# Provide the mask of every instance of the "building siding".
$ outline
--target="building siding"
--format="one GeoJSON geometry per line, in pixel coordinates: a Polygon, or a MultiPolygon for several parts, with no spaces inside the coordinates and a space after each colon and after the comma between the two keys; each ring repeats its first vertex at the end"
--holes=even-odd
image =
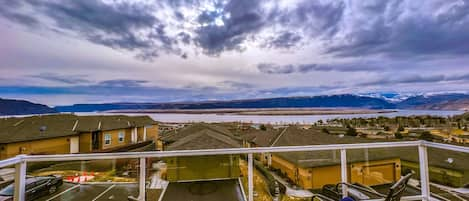
{"type": "Polygon", "coordinates": [[[219,156],[208,156],[186,157],[174,157],[166,159],[167,165],[167,180],[171,182],[182,181],[210,180],[220,179],[237,178],[240,176],[239,161],[239,156],[221,155],[219,156]]]}
{"type": "Polygon", "coordinates": [[[126,136],[128,135],[126,131],[131,129],[116,129],[118,130],[113,130],[105,131],[101,132],[101,141],[102,141],[101,145],[101,149],[104,150],[114,148],[125,145],[130,144],[130,141],[128,141],[126,136]],[[105,144],[105,137],[108,133],[111,137],[111,143],[109,144],[105,144]],[[124,133],[124,141],[120,142],[119,141],[118,139],[119,135],[120,132],[124,133]]]}
{"type": "Polygon", "coordinates": [[[92,151],[91,146],[91,141],[92,141],[91,137],[91,133],[81,133],[79,142],[80,144],[80,148],[79,148],[81,153],[88,153],[92,151]]]}
{"type": "Polygon", "coordinates": [[[70,142],[69,138],[72,136],[68,136],[66,137],[62,137],[47,139],[23,142],[12,143],[4,145],[3,144],[2,159],[6,158],[13,157],[20,154],[65,154],[70,153],[70,142]]]}
{"type": "MultiPolygon", "coordinates": [[[[296,184],[306,189],[317,189],[322,187],[327,184],[335,184],[341,182],[341,174],[340,165],[336,165],[320,167],[304,168],[298,167],[294,164],[276,155],[272,155],[272,168],[277,169],[290,180],[296,184]]],[[[400,177],[401,167],[400,159],[391,159],[387,160],[379,160],[364,162],[353,163],[348,165],[349,182],[355,182],[367,185],[374,185],[390,183],[397,181],[400,177]]]]}

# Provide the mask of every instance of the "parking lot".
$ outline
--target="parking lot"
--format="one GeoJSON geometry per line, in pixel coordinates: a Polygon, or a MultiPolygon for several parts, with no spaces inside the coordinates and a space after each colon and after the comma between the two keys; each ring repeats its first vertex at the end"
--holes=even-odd
{"type": "Polygon", "coordinates": [[[61,201],[65,200],[70,201],[105,201],[103,200],[128,201],[127,196],[138,196],[138,189],[137,184],[76,184],[64,183],[57,191],[56,193],[48,196],[43,197],[38,201],[61,201]]]}

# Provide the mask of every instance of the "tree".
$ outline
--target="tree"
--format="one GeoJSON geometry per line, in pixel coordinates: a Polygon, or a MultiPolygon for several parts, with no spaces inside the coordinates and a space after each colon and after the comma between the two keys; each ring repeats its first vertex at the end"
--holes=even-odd
{"type": "Polygon", "coordinates": [[[422,133],[419,137],[419,139],[429,141],[433,141],[434,137],[433,136],[429,131],[426,131],[422,133]]]}
{"type": "Polygon", "coordinates": [[[260,130],[266,131],[267,129],[265,125],[263,124],[261,124],[259,128],[260,128],[260,130]]]}
{"type": "Polygon", "coordinates": [[[390,131],[390,127],[388,126],[384,126],[384,130],[386,131],[390,131]]]}
{"type": "Polygon", "coordinates": [[[357,136],[358,134],[355,128],[354,128],[350,126],[347,127],[348,129],[346,133],[346,135],[351,136],[357,136]]]}
{"type": "Polygon", "coordinates": [[[399,132],[396,132],[394,135],[396,139],[403,139],[403,135],[399,132]]]}
{"type": "Polygon", "coordinates": [[[405,130],[403,126],[401,125],[399,125],[398,130],[398,132],[403,132],[405,130]]]}
{"type": "Polygon", "coordinates": [[[322,131],[323,132],[327,134],[330,134],[329,130],[327,128],[323,128],[322,131]]]}

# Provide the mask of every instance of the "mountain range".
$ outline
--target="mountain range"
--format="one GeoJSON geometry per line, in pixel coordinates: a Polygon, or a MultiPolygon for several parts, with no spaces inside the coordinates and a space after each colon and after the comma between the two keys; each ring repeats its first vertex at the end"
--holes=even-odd
{"type": "Polygon", "coordinates": [[[57,111],[56,110],[45,105],[34,103],[27,101],[23,100],[3,99],[0,98],[0,116],[5,115],[21,115],[36,114],[57,113],[57,111]]]}
{"type": "Polygon", "coordinates": [[[313,96],[301,97],[284,97],[276,98],[254,99],[223,101],[182,102],[168,103],[115,103],[93,104],[78,104],[67,106],[58,106],[54,108],[61,112],[87,112],[113,110],[130,110],[153,109],[208,109],[231,108],[277,108],[310,107],[340,107],[357,108],[380,109],[418,109],[441,110],[469,110],[469,94],[441,94],[428,96],[420,95],[408,97],[402,100],[393,99],[389,98],[385,98],[366,95],[361,95],[343,94],[341,95],[313,96]]]}
{"type": "Polygon", "coordinates": [[[251,99],[224,101],[179,102],[161,103],[113,103],[91,104],[79,104],[64,106],[57,106],[53,108],[43,105],[21,100],[16,100],[0,99],[0,115],[12,115],[35,114],[62,112],[90,112],[115,110],[170,109],[213,109],[228,108],[232,109],[239,108],[290,108],[313,107],[337,107],[356,108],[379,109],[411,109],[434,110],[469,110],[469,94],[447,94],[425,95],[405,96],[397,94],[381,94],[383,95],[372,94],[358,95],[346,94],[340,95],[309,96],[301,97],[287,97],[256,99],[251,99]]]}

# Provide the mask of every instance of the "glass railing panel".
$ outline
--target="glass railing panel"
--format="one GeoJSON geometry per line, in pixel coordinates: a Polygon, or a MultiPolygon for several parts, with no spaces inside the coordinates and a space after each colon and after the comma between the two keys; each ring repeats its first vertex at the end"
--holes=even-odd
{"type": "Polygon", "coordinates": [[[247,181],[246,164],[239,153],[235,155],[216,155],[194,156],[164,157],[166,158],[149,158],[150,167],[147,179],[148,183],[147,188],[147,200],[177,201],[180,200],[223,200],[227,201],[234,200],[244,200],[247,194],[243,181],[247,181]]]}
{"type": "Polygon", "coordinates": [[[429,175],[431,196],[440,200],[450,200],[454,201],[469,200],[469,153],[465,153],[441,149],[435,148],[427,148],[428,155],[429,175]]]}
{"type": "Polygon", "coordinates": [[[402,196],[416,196],[421,195],[420,179],[419,174],[419,153],[417,147],[395,147],[391,148],[354,149],[346,151],[347,159],[347,167],[349,196],[363,197],[361,199],[374,198],[384,198],[392,196],[392,191],[397,191],[391,187],[397,183],[401,183],[403,190],[402,196]],[[407,175],[409,175],[407,180],[407,175]]]}
{"type": "Polygon", "coordinates": [[[288,152],[268,153],[254,154],[255,158],[254,163],[254,200],[259,201],[265,201],[269,200],[276,201],[308,201],[314,199],[319,196],[334,199],[340,198],[340,192],[335,191],[335,185],[341,181],[340,154],[338,150],[330,150],[328,151],[306,151],[288,152]]]}
{"type": "Polygon", "coordinates": [[[138,197],[138,192],[139,164],[137,159],[114,159],[112,160],[96,160],[51,162],[47,161],[39,162],[27,162],[27,173],[25,195],[27,200],[40,200],[38,201],[61,200],[79,201],[88,200],[110,200],[127,201],[131,197],[138,197]]]}
{"type": "Polygon", "coordinates": [[[10,198],[13,200],[14,196],[15,174],[15,165],[10,165],[12,166],[8,166],[0,168],[0,200],[3,199],[9,200],[7,199],[10,198]]]}

